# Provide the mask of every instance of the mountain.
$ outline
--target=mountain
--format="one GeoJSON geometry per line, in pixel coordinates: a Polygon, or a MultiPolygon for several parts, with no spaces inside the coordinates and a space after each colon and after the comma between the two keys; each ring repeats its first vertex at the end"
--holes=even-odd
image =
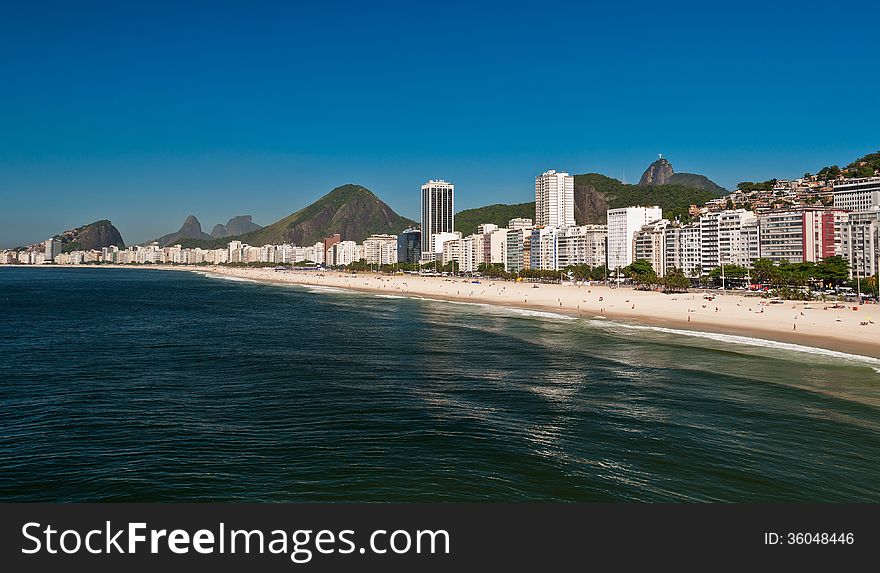
{"type": "Polygon", "coordinates": [[[674,171],[669,161],[662,157],[650,164],[641,177],[639,182],[639,186],[665,185],[669,183],[674,171]]]}
{"type": "Polygon", "coordinates": [[[121,234],[109,220],[100,220],[90,224],[66,231],[54,237],[62,241],[62,251],[67,252],[78,250],[86,250],[99,249],[114,245],[122,249],[125,245],[121,234]]]}
{"type": "Polygon", "coordinates": [[[666,158],[660,158],[650,164],[641,177],[639,183],[640,187],[667,185],[675,185],[700,189],[714,193],[719,196],[727,193],[727,190],[712,181],[704,175],[688,173],[675,173],[672,165],[666,158]]]}
{"type": "Polygon", "coordinates": [[[201,225],[197,218],[193,215],[189,215],[179,230],[175,232],[167,234],[151,242],[157,242],[160,247],[164,247],[177,244],[187,239],[206,240],[212,239],[211,235],[202,232],[201,225]]]}
{"type": "Polygon", "coordinates": [[[287,243],[302,245],[313,244],[335,233],[342,234],[342,239],[361,242],[372,234],[397,234],[415,222],[398,214],[369,190],[362,186],[354,184],[347,184],[334,189],[310,205],[270,225],[241,235],[208,240],[186,240],[183,246],[210,248],[224,246],[231,240],[239,240],[253,246],[287,243]]]}
{"type": "Polygon", "coordinates": [[[669,181],[669,184],[695,188],[705,190],[720,196],[728,193],[727,189],[723,188],[712,181],[704,175],[687,173],[674,173],[669,181]]]}
{"type": "Polygon", "coordinates": [[[240,215],[232,218],[225,225],[219,224],[215,225],[210,235],[215,238],[220,238],[240,235],[261,229],[260,225],[253,223],[251,215],[240,215]]]}

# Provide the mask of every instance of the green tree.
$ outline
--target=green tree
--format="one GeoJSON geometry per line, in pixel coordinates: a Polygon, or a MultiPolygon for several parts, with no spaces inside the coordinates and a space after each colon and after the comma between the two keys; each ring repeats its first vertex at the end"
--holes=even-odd
{"type": "Polygon", "coordinates": [[[840,256],[832,256],[825,258],[815,266],[815,277],[823,281],[826,285],[833,286],[838,286],[849,278],[849,264],[847,260],[840,256]]]}
{"type": "Polygon", "coordinates": [[[771,280],[776,269],[773,261],[766,258],[759,258],[754,261],[752,265],[752,274],[753,278],[760,282],[767,282],[771,280]]]}

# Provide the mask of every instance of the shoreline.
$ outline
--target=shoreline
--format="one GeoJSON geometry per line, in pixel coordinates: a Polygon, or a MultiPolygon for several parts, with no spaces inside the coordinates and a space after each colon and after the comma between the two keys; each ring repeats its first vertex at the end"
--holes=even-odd
{"type": "Polygon", "coordinates": [[[730,335],[785,343],[880,359],[880,305],[861,305],[856,312],[851,304],[842,309],[831,309],[832,304],[819,301],[785,301],[781,304],[769,304],[767,300],[733,293],[718,295],[710,300],[704,298],[704,291],[672,294],[604,286],[546,284],[451,277],[426,277],[418,275],[390,275],[333,271],[294,271],[276,272],[272,268],[102,265],[83,265],[68,267],[51,266],[39,268],[94,268],[139,269],[204,273],[240,278],[268,284],[294,284],[306,286],[337,288],[365,293],[489,305],[560,314],[577,318],[618,320],[636,326],[660,327],[702,333],[730,335]]]}

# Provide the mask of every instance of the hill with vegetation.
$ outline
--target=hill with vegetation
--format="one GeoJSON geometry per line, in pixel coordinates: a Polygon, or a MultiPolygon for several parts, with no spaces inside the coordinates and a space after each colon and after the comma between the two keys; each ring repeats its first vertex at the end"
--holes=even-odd
{"type": "MultiPolygon", "coordinates": [[[[846,178],[851,178],[870,177],[880,173],[880,151],[868,154],[852,162],[843,169],[836,165],[823,167],[817,174],[818,178],[822,180],[836,179],[841,177],[846,178]]],[[[808,172],[805,176],[809,176],[808,172]]]]}
{"type": "Polygon", "coordinates": [[[299,245],[314,244],[335,233],[341,234],[343,240],[361,242],[372,234],[396,234],[417,223],[398,214],[369,190],[360,185],[348,184],[334,189],[310,205],[274,223],[248,233],[209,240],[189,240],[180,242],[185,247],[215,248],[225,246],[230,240],[238,240],[253,246],[288,243],[299,245]]]}
{"type": "Polygon", "coordinates": [[[728,193],[728,190],[715,183],[707,177],[703,175],[682,172],[673,174],[669,181],[671,185],[701,189],[713,193],[717,196],[721,196],[728,193]]]}
{"type": "Polygon", "coordinates": [[[62,252],[98,249],[115,245],[121,249],[125,247],[123,239],[117,228],[108,220],[101,220],[69,230],[54,237],[62,242],[62,252]]]}
{"type": "Polygon", "coordinates": [[[523,218],[534,219],[535,213],[535,202],[515,204],[495,204],[461,211],[455,214],[455,229],[465,236],[476,233],[478,225],[485,223],[492,223],[505,228],[510,220],[516,218],[523,218]]]}

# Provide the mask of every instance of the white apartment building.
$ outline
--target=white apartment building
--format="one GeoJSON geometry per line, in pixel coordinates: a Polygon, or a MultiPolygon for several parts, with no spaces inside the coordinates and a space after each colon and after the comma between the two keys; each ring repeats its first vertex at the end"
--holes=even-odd
{"type": "Polygon", "coordinates": [[[880,208],[849,213],[847,221],[842,225],[840,233],[841,238],[842,256],[850,263],[850,278],[862,278],[875,275],[880,271],[880,221],[880,208]]]}
{"type": "Polygon", "coordinates": [[[45,241],[44,246],[44,262],[53,262],[55,257],[60,254],[62,249],[62,245],[61,241],[53,238],[45,241]]]}
{"type": "Polygon", "coordinates": [[[880,177],[852,179],[833,183],[833,208],[851,211],[866,211],[880,205],[880,177]]]}
{"type": "Polygon", "coordinates": [[[375,264],[380,265],[393,264],[397,263],[397,235],[378,234],[370,236],[364,241],[363,246],[364,257],[367,264],[375,264]]]}
{"type": "Polygon", "coordinates": [[[587,265],[594,267],[606,264],[607,225],[585,225],[560,228],[556,234],[556,269],[563,269],[569,266],[580,265],[587,265]]]}
{"type": "Polygon", "coordinates": [[[760,256],[775,261],[787,261],[792,263],[809,262],[817,262],[825,258],[841,253],[840,238],[840,224],[846,217],[846,213],[840,210],[820,209],[792,209],[792,210],[763,213],[759,216],[760,234],[760,256]]]}
{"type": "Polygon", "coordinates": [[[421,186],[421,242],[422,260],[434,261],[437,253],[442,252],[442,245],[444,241],[436,242],[435,235],[441,233],[454,233],[454,185],[444,180],[430,180],[425,184],[421,186]]]}
{"type": "Polygon", "coordinates": [[[754,223],[757,217],[753,212],[742,209],[720,211],[706,214],[700,218],[700,237],[701,267],[703,275],[708,275],[712,270],[722,264],[726,265],[751,266],[750,252],[752,254],[755,246],[749,242],[754,240],[754,223]],[[742,232],[745,225],[746,233],[742,232]]]}
{"type": "Polygon", "coordinates": [[[700,222],[686,224],[674,223],[667,226],[664,232],[664,274],[668,273],[673,267],[679,269],[688,277],[699,276],[702,272],[701,260],[700,231],[700,222]]]}
{"type": "Polygon", "coordinates": [[[645,260],[649,262],[655,272],[659,276],[665,276],[666,270],[666,250],[665,231],[670,222],[666,219],[663,219],[644,225],[635,233],[634,240],[634,260],[645,260]]]}
{"type": "Polygon", "coordinates": [[[634,261],[634,246],[633,242],[635,233],[647,224],[662,219],[662,209],[658,206],[648,207],[635,206],[623,208],[607,210],[607,255],[609,271],[624,268],[634,261]]]}
{"type": "Polygon", "coordinates": [[[529,218],[515,218],[508,221],[508,228],[512,230],[528,229],[533,227],[533,220],[529,218]]]}
{"type": "Polygon", "coordinates": [[[538,270],[555,270],[559,269],[556,249],[558,244],[556,238],[559,229],[555,227],[540,227],[533,229],[530,238],[530,268],[538,270]]]}
{"type": "Polygon", "coordinates": [[[544,226],[563,227],[575,225],[574,202],[574,177],[564,172],[558,172],[554,170],[549,170],[536,177],[535,182],[536,211],[535,226],[544,226]]]}

